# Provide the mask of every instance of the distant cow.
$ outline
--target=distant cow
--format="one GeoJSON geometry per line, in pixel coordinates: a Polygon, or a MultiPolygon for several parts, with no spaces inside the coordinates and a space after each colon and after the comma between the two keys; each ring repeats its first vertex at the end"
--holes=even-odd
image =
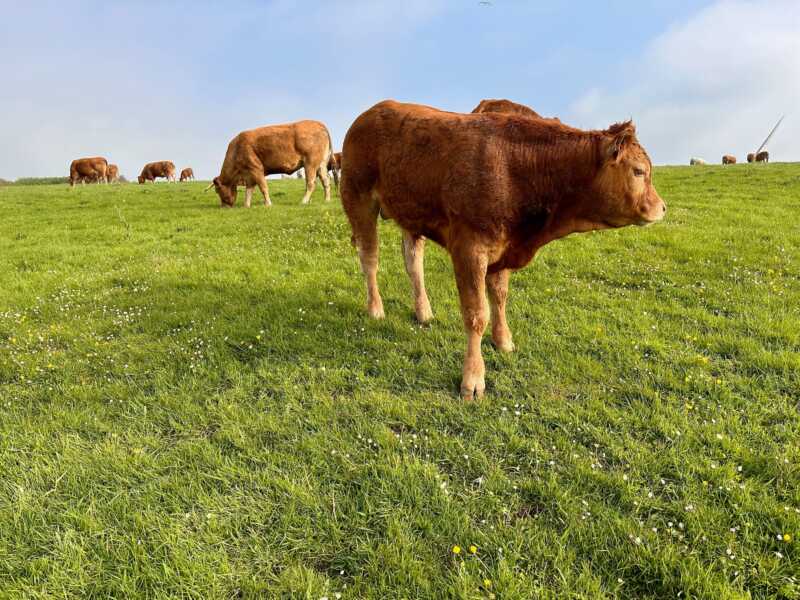
{"type": "Polygon", "coordinates": [[[559,123],[562,122],[556,117],[543,117],[534,110],[525,105],[505,99],[483,99],[472,111],[473,114],[488,113],[497,113],[512,114],[548,120],[559,123]]]}
{"type": "Polygon", "coordinates": [[[768,163],[769,161],[769,155],[768,151],[761,151],[756,154],[755,158],[755,162],[763,162],[768,163]]]}
{"type": "Polygon", "coordinates": [[[551,121],[501,113],[461,114],[446,112],[423,106],[384,100],[359,116],[347,132],[343,147],[344,169],[341,194],[366,282],[368,314],[377,319],[385,316],[377,282],[378,256],[377,215],[396,221],[403,231],[403,252],[414,295],[416,318],[423,323],[433,316],[423,281],[424,238],[430,238],[447,249],[453,261],[467,341],[460,395],[465,399],[482,396],[485,387],[481,340],[491,312],[492,338],[501,352],[515,349],[504,313],[510,272],[526,265],[543,245],[572,233],[661,221],[667,208],[651,183],[652,162],[637,140],[632,122],[616,124],[603,131],[584,131],[551,121]]]}
{"type": "Polygon", "coordinates": [[[246,188],[245,206],[250,207],[254,187],[258,186],[263,194],[265,207],[271,205],[267,182],[265,175],[294,173],[303,166],[306,176],[306,191],[301,203],[307,204],[315,188],[316,177],[320,178],[324,187],[326,201],[330,201],[330,186],[327,169],[333,153],[330,135],[325,125],[319,121],[305,120],[289,124],[269,126],[241,132],[229,143],[220,174],[206,190],[213,186],[220,198],[222,206],[234,206],[237,194],[237,183],[243,181],[246,188]]]}
{"type": "Polygon", "coordinates": [[[752,163],[755,162],[756,153],[748,153],[747,156],[747,161],[748,163],[752,163]]]}
{"type": "Polygon", "coordinates": [[[106,175],[108,183],[115,183],[119,181],[119,170],[117,164],[109,164],[107,170],[107,175],[106,175]]]}
{"type": "Polygon", "coordinates": [[[83,158],[72,161],[70,168],[70,187],[74,186],[79,181],[83,183],[87,181],[107,182],[108,161],[102,157],[92,157],[90,158],[83,158]]]}
{"type": "Polygon", "coordinates": [[[698,165],[706,165],[706,161],[700,158],[699,158],[694,157],[690,159],[690,163],[689,164],[693,166],[698,165]]]}
{"type": "Polygon", "coordinates": [[[340,176],[341,170],[341,152],[336,152],[331,155],[328,166],[328,172],[332,174],[336,188],[338,189],[339,185],[340,176]]]}
{"type": "Polygon", "coordinates": [[[192,168],[185,168],[181,171],[179,179],[181,182],[186,181],[193,180],[195,179],[192,168]]]}
{"type": "Polygon", "coordinates": [[[729,155],[724,155],[722,158],[722,164],[725,165],[732,164],[736,164],[737,160],[735,156],[729,155]]]}
{"type": "Polygon", "coordinates": [[[168,181],[175,182],[175,171],[176,169],[174,163],[170,161],[158,161],[156,162],[147,163],[143,168],[141,173],[138,177],[139,184],[143,184],[147,181],[151,181],[155,182],[156,178],[161,177],[166,178],[168,181]]]}

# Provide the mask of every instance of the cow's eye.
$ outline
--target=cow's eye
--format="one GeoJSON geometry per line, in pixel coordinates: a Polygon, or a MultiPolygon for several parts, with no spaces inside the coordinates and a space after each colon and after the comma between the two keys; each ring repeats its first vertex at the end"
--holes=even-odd
{"type": "Polygon", "coordinates": [[[645,175],[645,171],[642,169],[638,167],[635,167],[633,170],[635,176],[639,177],[643,177],[645,175]]]}

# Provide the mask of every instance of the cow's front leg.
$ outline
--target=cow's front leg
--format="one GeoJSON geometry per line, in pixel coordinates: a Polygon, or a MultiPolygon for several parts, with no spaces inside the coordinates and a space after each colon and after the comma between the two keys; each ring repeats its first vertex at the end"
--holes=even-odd
{"type": "Polygon", "coordinates": [[[250,185],[248,185],[247,187],[246,185],[245,202],[245,207],[250,209],[254,187],[250,185]]]}
{"type": "Polygon", "coordinates": [[[461,251],[453,252],[453,262],[459,292],[462,316],[467,338],[466,352],[463,367],[461,387],[461,397],[468,401],[483,396],[485,389],[485,367],[481,351],[481,341],[489,319],[485,284],[488,260],[486,252],[480,247],[466,248],[461,251]]]}
{"type": "Polygon", "coordinates": [[[424,324],[429,322],[433,319],[433,315],[425,287],[424,276],[424,255],[425,239],[421,237],[415,237],[407,231],[403,231],[402,246],[406,270],[410,280],[414,297],[416,318],[419,322],[424,324]]]}
{"type": "Polygon", "coordinates": [[[511,352],[515,349],[512,339],[512,335],[507,323],[505,311],[508,292],[510,270],[506,269],[486,275],[486,284],[490,303],[492,327],[492,337],[495,347],[502,352],[511,352]]]}

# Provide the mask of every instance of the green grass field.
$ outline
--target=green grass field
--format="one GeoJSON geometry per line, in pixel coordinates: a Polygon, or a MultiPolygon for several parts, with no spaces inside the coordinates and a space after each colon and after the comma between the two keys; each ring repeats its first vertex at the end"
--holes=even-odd
{"type": "Polygon", "coordinates": [[[425,267],[436,321],[428,328],[416,324],[396,226],[381,223],[381,284],[388,319],[377,323],[366,317],[364,287],[339,198],[326,206],[318,189],[310,206],[300,206],[302,181],[271,181],[273,208],[219,210],[215,195],[196,184],[1,187],[0,195],[0,598],[545,598],[800,598],[800,164],[656,169],[656,185],[670,207],[663,225],[574,236],[551,244],[525,269],[512,276],[508,315],[518,352],[500,356],[486,339],[487,397],[467,405],[457,398],[464,341],[450,259],[430,244],[425,267]]]}

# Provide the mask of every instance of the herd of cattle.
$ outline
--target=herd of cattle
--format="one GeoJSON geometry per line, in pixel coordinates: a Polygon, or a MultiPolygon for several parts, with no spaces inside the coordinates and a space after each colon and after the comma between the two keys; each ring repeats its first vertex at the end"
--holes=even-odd
{"type": "MultiPolygon", "coordinates": [[[[73,160],[70,166],[70,174],[69,179],[71,187],[78,183],[92,182],[97,183],[114,183],[119,181],[119,170],[117,164],[110,164],[104,157],[92,157],[73,160]]],[[[137,179],[140,184],[150,181],[154,181],[158,177],[165,178],[169,181],[175,182],[175,164],[170,161],[158,161],[146,164],[137,179]]],[[[180,182],[194,180],[193,169],[184,167],[180,174],[180,182]]]]}
{"type": "MultiPolygon", "coordinates": [[[[330,200],[329,170],[337,181],[341,169],[341,197],[366,284],[368,314],[378,320],[385,315],[378,284],[378,217],[395,221],[402,230],[402,251],[413,294],[416,318],[424,324],[434,318],[425,287],[423,261],[426,238],[444,247],[452,258],[467,342],[462,374],[461,397],[469,400],[485,394],[485,370],[480,341],[490,321],[492,339],[498,351],[509,352],[515,349],[505,312],[510,273],[527,265],[542,246],[572,233],[655,223],[663,218],[667,207],[653,186],[651,159],[638,141],[631,121],[611,125],[608,129],[587,131],[567,126],[556,118],[544,118],[528,107],[506,100],[484,100],[469,114],[447,112],[421,105],[384,101],[363,112],[347,130],[341,154],[334,153],[328,129],[319,121],[304,121],[243,131],[229,143],[220,173],[207,189],[214,188],[223,206],[234,206],[238,185],[246,186],[245,205],[249,207],[255,187],[260,189],[266,206],[271,205],[266,176],[305,170],[306,190],[302,202],[308,202],[318,177],[323,184],[326,200],[330,200]]],[[[113,168],[102,158],[74,160],[70,170],[70,181],[108,180],[113,168]]],[[[167,161],[145,165],[139,183],[161,177],[174,180],[175,165],[167,161]]]]}
{"type": "MultiPolygon", "coordinates": [[[[756,163],[760,162],[769,163],[769,151],[761,151],[757,153],[748,153],[746,158],[748,163],[756,163]]],[[[722,165],[736,164],[737,160],[735,156],[731,155],[724,155],[722,158],[722,165]]],[[[705,165],[706,161],[700,158],[694,157],[690,159],[690,165],[694,166],[701,165],[705,165]]]]}

